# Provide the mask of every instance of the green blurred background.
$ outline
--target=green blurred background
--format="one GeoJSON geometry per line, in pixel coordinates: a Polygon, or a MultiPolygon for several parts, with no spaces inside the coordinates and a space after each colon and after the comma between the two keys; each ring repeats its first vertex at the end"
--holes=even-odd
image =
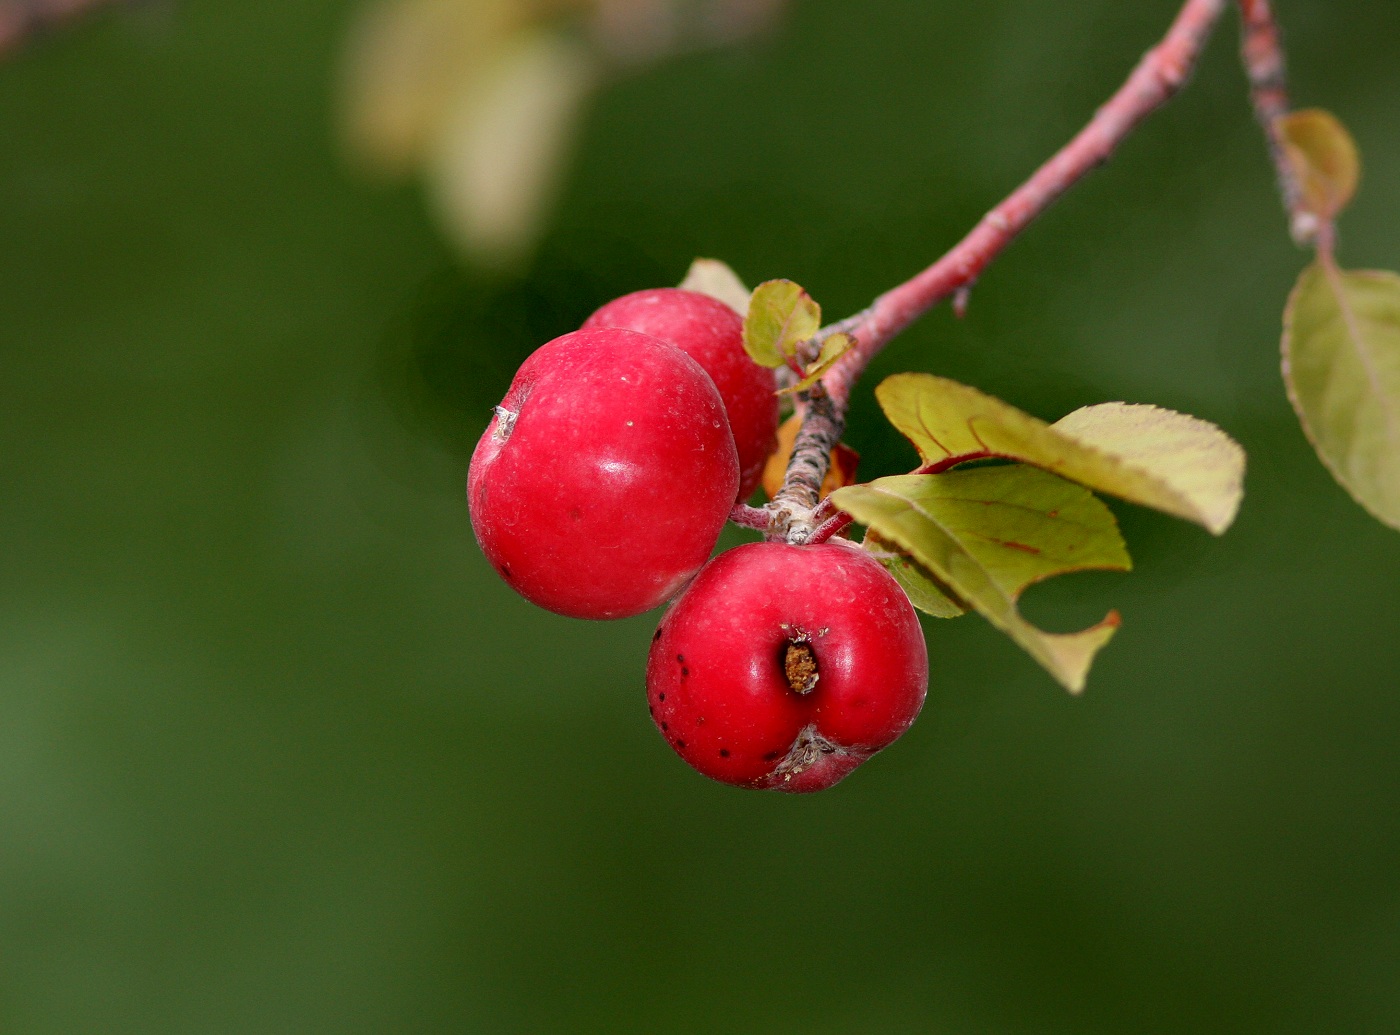
{"type": "MultiPolygon", "coordinates": [[[[850,434],[870,476],[908,469],[914,454],[881,422],[868,390],[888,372],[925,368],[972,383],[1048,419],[1091,401],[1152,401],[1217,421],[1250,450],[1247,502],[1222,541],[1158,515],[1117,506],[1138,569],[1132,576],[1082,575],[1037,588],[1026,608],[1052,628],[1074,629],[1119,606],[1126,624],[1075,700],[980,618],[929,624],[931,693],[916,729],[834,791],[800,800],[711,785],[678,762],[649,724],[641,683],[653,617],[600,626],[553,617],[511,596],[474,547],[462,494],[469,449],[519,359],[617,293],[678,280],[693,254],[724,257],[747,279],[797,278],[834,314],[852,311],[938,254],[1083,122],[1167,25],[1176,0],[801,1],[769,40],[672,61],[609,86],[589,111],[564,195],[534,261],[514,274],[471,272],[443,246],[414,188],[374,189],[351,175],[333,143],[333,73],[351,5],[333,0],[190,1],[87,20],[0,63],[0,1031],[7,1033],[596,1032],[1396,1032],[1400,1013],[1400,537],[1371,520],[1329,479],[1305,443],[1278,379],[1279,311],[1304,257],[1290,245],[1226,23],[1187,93],[1016,245],[983,279],[965,322],[935,312],[893,345],[859,391],[850,434]]],[[[1344,263],[1400,265],[1400,6],[1368,0],[1279,0],[1299,103],[1327,105],[1352,126],[1368,162],[1363,192],[1342,226],[1344,263]]]]}

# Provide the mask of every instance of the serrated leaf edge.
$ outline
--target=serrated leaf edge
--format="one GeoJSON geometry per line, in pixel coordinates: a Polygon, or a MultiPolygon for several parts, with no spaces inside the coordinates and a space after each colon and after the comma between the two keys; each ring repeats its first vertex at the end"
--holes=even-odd
{"type": "MultiPolygon", "coordinates": [[[[1092,644],[1084,652],[1082,664],[1064,665],[1062,653],[1053,651],[1059,661],[1048,666],[1039,655],[1039,643],[1033,646],[1021,639],[996,615],[989,614],[971,601],[973,608],[991,624],[1007,635],[1035,659],[1069,692],[1077,695],[1083,691],[1088,673],[1097,654],[1107,643],[1121,624],[1121,616],[1116,609],[1111,609],[1101,621],[1083,630],[1070,633],[1052,633],[1041,629],[1019,614],[1019,600],[1027,588],[1047,578],[1081,571],[1102,570],[1132,570],[1130,557],[1128,567],[1121,569],[1108,565],[1087,565],[1070,567],[1028,581],[1010,598],[1011,610],[1017,619],[1052,646],[1072,641],[1092,644]]],[[[955,544],[959,541],[936,518],[907,498],[878,487],[878,481],[848,488],[865,489],[896,499],[922,516],[955,544]]],[[[896,533],[880,528],[879,534],[896,542],[926,569],[934,570],[918,557],[913,547],[896,533]]],[[[994,587],[995,581],[982,563],[959,544],[959,549],[994,587]]],[[[831,498],[837,507],[842,509],[840,495],[848,490],[842,489],[833,493],[831,498]]],[[[1115,530],[1118,521],[1110,512],[1115,530]]],[[[846,510],[858,522],[860,517],[846,510]]]]}
{"type": "MultiPolygon", "coordinates": [[[[1303,270],[1290,293],[1284,311],[1284,333],[1282,343],[1282,372],[1286,393],[1307,439],[1317,457],[1338,485],[1364,510],[1383,525],[1400,531],[1400,523],[1379,511],[1356,493],[1330,457],[1323,449],[1295,390],[1291,373],[1290,350],[1293,338],[1293,317],[1306,274],[1314,270],[1329,281],[1329,289],[1335,295],[1335,289],[1319,261],[1311,264],[1303,270]]],[[[1400,274],[1386,270],[1339,270],[1342,274],[1377,280],[1395,280],[1400,287],[1400,274]]],[[[1346,311],[1342,301],[1338,298],[1338,307],[1346,311]]]]}

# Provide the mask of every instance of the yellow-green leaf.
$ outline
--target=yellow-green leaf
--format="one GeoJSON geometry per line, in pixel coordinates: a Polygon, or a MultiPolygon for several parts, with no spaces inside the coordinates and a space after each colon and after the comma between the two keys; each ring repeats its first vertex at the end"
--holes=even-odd
{"type": "Polygon", "coordinates": [[[872,530],[868,530],[861,545],[894,577],[916,608],[936,617],[945,618],[960,617],[967,609],[953,599],[950,590],[907,552],[872,530]]]}
{"type": "Polygon", "coordinates": [[[742,316],[748,313],[751,292],[729,266],[720,260],[697,257],[692,263],[680,288],[708,295],[728,305],[742,316]]]}
{"type": "Polygon", "coordinates": [[[854,339],[843,333],[836,333],[827,338],[822,344],[817,357],[804,367],[803,377],[793,385],[778,391],[780,395],[796,393],[808,389],[820,379],[855,343],[854,339]]]}
{"type": "Polygon", "coordinates": [[[1115,611],[1090,629],[1070,634],[1049,634],[1028,623],[1020,614],[1016,603],[1027,586],[1058,574],[1093,569],[1128,571],[1132,565],[1112,512],[1086,489],[1037,468],[1019,464],[944,473],[898,476],[837,490],[831,498],[840,509],[910,554],[931,575],[1018,643],[1072,693],[1081,691],[1094,655],[1111,637],[1120,621],[1115,611]]]}
{"type": "Polygon", "coordinates": [[[1291,296],[1284,316],[1283,369],[1290,399],[1314,448],[1335,477],[1362,506],[1387,525],[1400,529],[1400,275],[1382,271],[1342,271],[1314,263],[1303,272],[1291,296]]]}
{"type": "Polygon", "coordinates": [[[1152,406],[1110,403],[1082,409],[1051,425],[966,385],[929,374],[895,374],[876,389],[877,398],[892,423],[913,442],[926,466],[940,472],[968,460],[997,457],[1033,464],[1094,489],[1197,523],[1218,536],[1232,524],[1242,496],[1244,450],[1216,426],[1189,416],[1152,406]]]}
{"type": "Polygon", "coordinates": [[[1293,112],[1281,118],[1278,124],[1286,156],[1299,182],[1306,207],[1321,219],[1330,221],[1343,211],[1354,195],[1360,179],[1360,158],[1358,148],[1346,127],[1330,112],[1320,109],[1307,109],[1293,112]]]}
{"type": "Polygon", "coordinates": [[[1234,522],[1243,494],[1245,450],[1215,425],[1184,414],[1150,405],[1115,403],[1088,406],[1075,411],[1051,425],[1051,431],[1122,463],[1122,469],[1103,472],[1101,477],[1086,470],[1080,479],[1078,462],[1068,464],[1059,472],[1094,488],[1198,523],[1219,536],[1234,522]]]}
{"type": "Polygon", "coordinates": [[[772,280],[759,285],[752,294],[744,326],[744,346],[756,363],[769,368],[780,366],[796,355],[799,345],[813,337],[821,327],[821,307],[796,283],[786,280],[772,280]]]}

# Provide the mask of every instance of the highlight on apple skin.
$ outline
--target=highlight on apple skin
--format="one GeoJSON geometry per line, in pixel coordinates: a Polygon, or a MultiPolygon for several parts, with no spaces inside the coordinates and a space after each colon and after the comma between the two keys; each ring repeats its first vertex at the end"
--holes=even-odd
{"type": "Polygon", "coordinates": [[[467,480],[472,527],[486,557],[505,581],[531,602],[561,615],[591,619],[621,618],[644,612],[670,599],[708,559],[733,505],[739,482],[739,465],[723,402],[713,382],[697,362],[673,345],[634,331],[607,328],[576,331],[544,344],[523,363],[474,452],[467,480]]]}
{"type": "Polygon", "coordinates": [[[767,458],[775,450],[779,415],[774,372],[753,362],[743,347],[743,321],[737,312],[724,302],[703,293],[676,288],[658,288],[630,293],[604,305],[585,322],[584,329],[612,326],[648,334],[673,344],[696,360],[712,378],[724,401],[739,458],[740,470],[739,500],[747,500],[759,484],[767,458]]]}

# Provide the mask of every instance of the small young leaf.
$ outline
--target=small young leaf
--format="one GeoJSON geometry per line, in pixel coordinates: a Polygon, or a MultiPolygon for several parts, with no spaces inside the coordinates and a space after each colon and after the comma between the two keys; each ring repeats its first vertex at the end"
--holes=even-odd
{"type": "Polygon", "coordinates": [[[958,617],[966,613],[966,608],[952,598],[951,591],[905,551],[872,530],[867,530],[862,545],[898,582],[915,607],[935,617],[946,618],[958,617]]]}
{"type": "Polygon", "coordinates": [[[843,333],[836,333],[827,338],[822,344],[818,356],[804,367],[804,376],[793,385],[778,391],[780,395],[793,394],[806,390],[818,381],[855,343],[854,339],[843,333]]]}
{"type": "Polygon", "coordinates": [[[875,393],[890,422],[912,441],[927,467],[941,472],[968,460],[997,457],[1033,464],[1089,487],[1197,523],[1219,536],[1231,525],[1242,497],[1244,451],[1227,435],[1209,422],[1153,406],[1110,403],[1080,409],[1052,426],[1000,400],[954,381],[926,374],[898,374],[884,380],[875,393]]]}
{"type": "Polygon", "coordinates": [[[745,317],[748,311],[751,292],[729,266],[720,260],[697,257],[692,263],[684,279],[680,284],[680,288],[708,295],[723,302],[745,317]]]}
{"type": "Polygon", "coordinates": [[[1088,630],[1071,634],[1049,634],[1030,624],[1018,613],[1017,601],[1028,585],[1059,574],[1087,569],[1130,570],[1131,562],[1109,508],[1082,487],[1031,466],[1009,465],[930,475],[897,476],[837,490],[831,498],[841,509],[911,555],[934,577],[1018,643],[1071,692],[1080,692],[1094,655],[1109,639],[1120,622],[1116,611],[1088,630]]]}
{"type": "MultiPolygon", "coordinates": [[[[779,427],[777,434],[777,446],[766,462],[762,480],[763,489],[771,500],[780,491],[802,419],[800,414],[794,414],[779,427]]],[[[824,498],[837,488],[855,483],[860,454],[843,443],[838,443],[831,453],[829,466],[820,489],[820,497],[824,498]]]]}
{"type": "Polygon", "coordinates": [[[1344,125],[1331,113],[1321,109],[1307,109],[1293,112],[1279,119],[1279,128],[1288,160],[1298,179],[1306,208],[1320,218],[1329,222],[1342,212],[1355,194],[1360,176],[1360,155],[1353,138],[1344,125]]]}
{"type": "Polygon", "coordinates": [[[759,285],[752,294],[744,325],[744,346],[753,360],[765,367],[779,367],[796,355],[799,344],[813,337],[821,327],[821,308],[799,285],[787,280],[772,280],[759,285]]]}
{"type": "Polygon", "coordinates": [[[1284,316],[1283,371],[1290,399],[1314,448],[1337,480],[1367,510],[1384,523],[1400,530],[1400,276],[1391,272],[1330,270],[1318,262],[1304,270],[1291,296],[1284,316]]]}

